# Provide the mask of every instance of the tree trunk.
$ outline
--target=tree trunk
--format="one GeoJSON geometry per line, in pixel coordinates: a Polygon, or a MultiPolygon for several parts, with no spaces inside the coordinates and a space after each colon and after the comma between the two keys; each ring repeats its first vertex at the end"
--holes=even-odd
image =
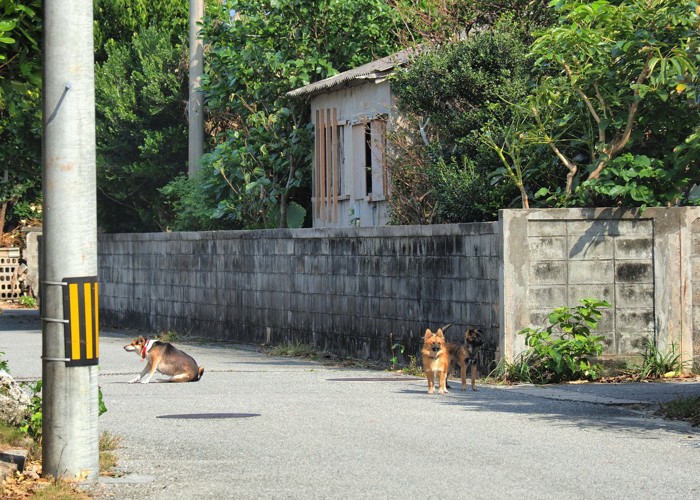
{"type": "Polygon", "coordinates": [[[9,202],[7,201],[3,201],[1,206],[0,207],[0,242],[2,241],[4,234],[4,230],[6,215],[7,210],[9,202]]]}
{"type": "Polygon", "coordinates": [[[287,228],[287,217],[288,195],[288,190],[285,190],[280,197],[280,217],[279,228],[287,228]]]}

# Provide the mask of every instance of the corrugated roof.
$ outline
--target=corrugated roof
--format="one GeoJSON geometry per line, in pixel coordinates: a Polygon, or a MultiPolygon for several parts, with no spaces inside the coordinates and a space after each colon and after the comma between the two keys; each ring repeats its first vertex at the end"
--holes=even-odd
{"type": "Polygon", "coordinates": [[[344,84],[351,85],[359,80],[374,79],[379,79],[384,77],[393,72],[394,68],[406,64],[412,56],[416,54],[416,49],[405,49],[396,53],[361,66],[293,90],[288,92],[287,96],[296,97],[318,94],[344,84]]]}

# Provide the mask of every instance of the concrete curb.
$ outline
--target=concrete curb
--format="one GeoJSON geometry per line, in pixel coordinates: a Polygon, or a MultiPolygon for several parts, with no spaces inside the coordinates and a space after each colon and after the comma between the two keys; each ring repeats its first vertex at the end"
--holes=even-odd
{"type": "Polygon", "coordinates": [[[0,481],[2,481],[11,475],[18,471],[23,472],[25,467],[28,450],[22,449],[8,449],[0,452],[0,481]]]}

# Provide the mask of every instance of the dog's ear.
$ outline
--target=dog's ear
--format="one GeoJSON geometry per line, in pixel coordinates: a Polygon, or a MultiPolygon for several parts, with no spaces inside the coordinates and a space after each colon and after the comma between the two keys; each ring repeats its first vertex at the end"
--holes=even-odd
{"type": "Polygon", "coordinates": [[[436,333],[436,335],[438,335],[440,337],[444,338],[444,334],[442,329],[440,328],[439,327],[436,333]]]}
{"type": "Polygon", "coordinates": [[[146,342],[146,340],[142,335],[138,337],[137,342],[137,343],[141,344],[146,342]]]}
{"type": "Polygon", "coordinates": [[[427,327],[424,337],[427,338],[432,337],[434,335],[432,331],[428,328],[427,327]]]}

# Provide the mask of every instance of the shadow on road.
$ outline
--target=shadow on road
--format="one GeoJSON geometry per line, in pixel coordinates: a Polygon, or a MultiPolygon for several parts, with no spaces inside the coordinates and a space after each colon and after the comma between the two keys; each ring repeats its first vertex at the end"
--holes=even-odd
{"type": "MultiPolygon", "coordinates": [[[[650,431],[663,430],[687,437],[696,438],[700,437],[700,430],[682,422],[666,420],[654,413],[660,408],[661,403],[653,401],[645,403],[597,403],[586,401],[551,399],[533,394],[521,394],[502,389],[482,388],[476,393],[458,393],[440,399],[438,404],[462,407],[465,411],[476,412],[494,412],[526,415],[539,421],[544,421],[551,425],[566,427],[574,427],[584,430],[599,429],[643,436],[648,435],[648,439],[657,439],[650,431]]],[[[693,384],[696,391],[700,396],[700,384],[693,384]]],[[[700,441],[695,439],[693,446],[700,447],[700,441]]],[[[404,390],[405,393],[416,393],[412,390],[404,390]]]]}

